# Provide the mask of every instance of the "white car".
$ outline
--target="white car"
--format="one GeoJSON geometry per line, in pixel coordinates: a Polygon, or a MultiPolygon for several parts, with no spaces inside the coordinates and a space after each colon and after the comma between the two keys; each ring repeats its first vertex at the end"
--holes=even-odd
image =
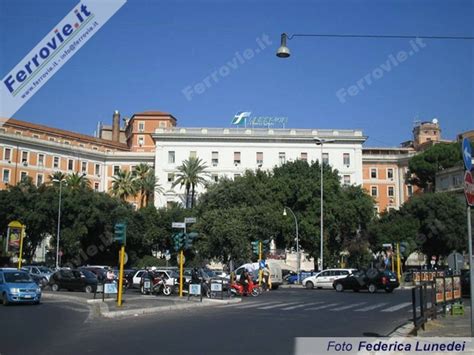
{"type": "Polygon", "coordinates": [[[357,271],[356,269],[326,269],[315,275],[306,278],[302,281],[302,285],[307,289],[320,288],[328,288],[333,289],[333,282],[338,279],[343,278],[357,271]]]}

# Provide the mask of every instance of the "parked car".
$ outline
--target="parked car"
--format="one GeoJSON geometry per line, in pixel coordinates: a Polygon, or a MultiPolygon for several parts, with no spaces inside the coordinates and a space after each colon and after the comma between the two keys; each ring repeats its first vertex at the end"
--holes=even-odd
{"type": "Polygon", "coordinates": [[[37,285],[41,288],[43,288],[47,286],[49,282],[47,279],[41,276],[34,274],[29,274],[30,276],[37,285]]]}
{"type": "Polygon", "coordinates": [[[61,269],[52,275],[49,282],[52,291],[58,291],[62,289],[66,289],[72,291],[83,291],[88,293],[96,291],[98,280],[95,274],[89,270],[83,269],[81,270],[77,269],[71,270],[65,269],[61,269]]]}
{"type": "Polygon", "coordinates": [[[333,288],[333,282],[338,279],[343,278],[351,274],[357,270],[355,269],[326,269],[312,276],[303,279],[302,284],[305,288],[309,289],[318,288],[333,288]]]}
{"type": "Polygon", "coordinates": [[[388,270],[380,271],[376,269],[370,269],[366,271],[358,271],[346,277],[338,279],[333,282],[333,286],[336,291],[341,292],[345,290],[352,290],[355,292],[366,289],[371,293],[375,293],[377,290],[382,289],[389,293],[393,292],[395,288],[399,287],[399,282],[395,274],[388,270]]]}
{"type": "Polygon", "coordinates": [[[91,272],[95,275],[99,282],[100,281],[104,281],[106,278],[107,269],[99,266],[84,266],[77,269],[80,271],[86,271],[91,272]]]}
{"type": "MultiPolygon", "coordinates": [[[[298,279],[298,274],[296,273],[291,273],[293,274],[289,274],[286,278],[286,282],[289,284],[293,284],[297,283],[298,279]]],[[[303,271],[301,272],[300,273],[300,282],[303,280],[316,274],[318,272],[310,271],[303,271]]]]}
{"type": "Polygon", "coordinates": [[[32,266],[26,265],[28,266],[22,266],[22,270],[24,270],[29,273],[32,277],[32,278],[36,279],[38,278],[46,280],[46,283],[49,282],[50,277],[53,273],[53,270],[47,267],[43,266],[38,266],[30,265],[32,266]]]}
{"type": "Polygon", "coordinates": [[[13,268],[0,268],[0,296],[3,304],[7,305],[11,303],[28,303],[39,304],[41,299],[41,289],[33,280],[28,273],[22,270],[18,270],[13,268]]]}
{"type": "Polygon", "coordinates": [[[146,271],[145,269],[141,269],[139,270],[138,270],[128,279],[130,284],[132,288],[140,288],[142,279],[146,271]]]}

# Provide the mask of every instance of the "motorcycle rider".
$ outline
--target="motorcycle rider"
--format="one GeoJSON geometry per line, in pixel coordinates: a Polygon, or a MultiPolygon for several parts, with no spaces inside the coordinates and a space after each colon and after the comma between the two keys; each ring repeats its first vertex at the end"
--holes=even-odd
{"type": "Polygon", "coordinates": [[[194,267],[191,273],[191,283],[194,284],[199,284],[201,281],[198,268],[194,267]]]}
{"type": "Polygon", "coordinates": [[[239,284],[242,285],[243,289],[243,294],[247,294],[248,293],[249,285],[249,276],[250,278],[248,271],[245,269],[242,273],[239,279],[239,284]]]}

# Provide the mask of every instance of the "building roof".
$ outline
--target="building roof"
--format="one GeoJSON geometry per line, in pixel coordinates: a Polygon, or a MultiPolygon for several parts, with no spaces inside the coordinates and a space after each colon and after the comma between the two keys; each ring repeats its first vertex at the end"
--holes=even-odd
{"type": "Polygon", "coordinates": [[[145,112],[136,113],[132,115],[131,119],[133,120],[135,117],[136,116],[145,117],[149,116],[148,117],[166,116],[167,118],[171,118],[175,121],[177,121],[177,119],[171,114],[166,112],[158,111],[143,111],[145,112]]]}
{"type": "Polygon", "coordinates": [[[4,122],[4,126],[10,126],[10,127],[26,129],[67,138],[75,139],[99,145],[101,145],[122,150],[129,150],[128,144],[114,142],[110,140],[103,139],[88,135],[78,133],[66,130],[54,128],[48,126],[37,124],[32,123],[11,118],[12,119],[7,119],[1,118],[0,122],[4,122]]]}

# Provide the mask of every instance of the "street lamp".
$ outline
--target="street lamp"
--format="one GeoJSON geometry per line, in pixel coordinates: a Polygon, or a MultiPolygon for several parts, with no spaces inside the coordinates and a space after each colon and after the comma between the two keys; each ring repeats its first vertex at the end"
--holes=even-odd
{"type": "Polygon", "coordinates": [[[284,207],[283,216],[287,216],[287,212],[285,211],[289,210],[293,216],[295,221],[296,235],[296,240],[297,260],[297,282],[299,285],[300,281],[300,273],[301,261],[300,254],[299,241],[298,226],[298,222],[296,216],[292,210],[292,209],[288,207],[284,207]]]}
{"type": "Polygon", "coordinates": [[[59,250],[60,230],[61,209],[62,185],[62,183],[66,180],[62,179],[52,179],[53,182],[59,183],[59,195],[58,212],[57,231],[56,260],[56,269],[59,269],[59,250]]]}
{"type": "Polygon", "coordinates": [[[324,213],[324,202],[323,197],[324,193],[323,172],[323,147],[324,143],[334,142],[334,140],[322,139],[317,137],[313,137],[316,144],[321,146],[321,150],[320,173],[320,181],[321,179],[320,187],[321,191],[320,192],[320,266],[321,270],[320,271],[324,269],[323,265],[323,258],[324,260],[323,253],[323,243],[324,221],[323,217],[324,213]]]}

